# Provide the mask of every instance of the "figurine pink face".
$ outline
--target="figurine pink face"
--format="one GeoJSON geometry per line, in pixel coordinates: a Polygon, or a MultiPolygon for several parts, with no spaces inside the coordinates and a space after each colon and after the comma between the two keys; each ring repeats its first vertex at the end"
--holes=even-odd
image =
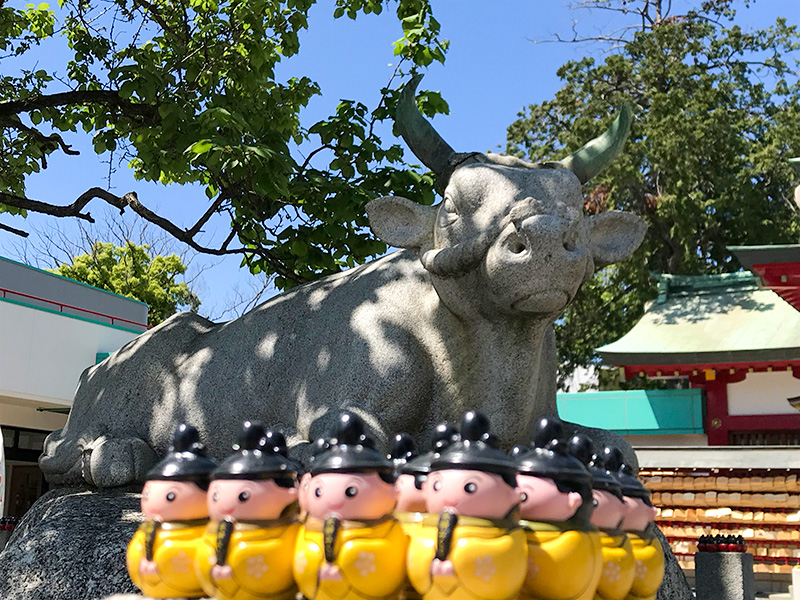
{"type": "Polygon", "coordinates": [[[625,505],[618,497],[604,490],[593,490],[593,495],[596,505],[590,519],[591,524],[602,529],[616,529],[619,525],[623,518],[626,510],[625,505]]]}
{"type": "Polygon", "coordinates": [[[396,509],[399,512],[426,512],[426,504],[424,491],[416,488],[414,475],[402,474],[397,478],[396,485],[398,492],[398,497],[396,509]]]}
{"type": "Polygon", "coordinates": [[[621,527],[624,531],[644,531],[654,518],[657,512],[656,508],[645,503],[642,499],[626,496],[625,495],[624,500],[626,511],[621,527]]]}
{"type": "Polygon", "coordinates": [[[489,519],[499,519],[505,517],[513,507],[521,502],[522,491],[509,485],[498,475],[475,470],[463,470],[447,469],[432,473],[423,485],[428,513],[440,513],[446,508],[452,509],[456,514],[489,519]]]}
{"type": "Polygon", "coordinates": [[[582,498],[578,492],[572,492],[564,493],[560,491],[552,479],[519,474],[517,480],[519,489],[523,492],[524,498],[520,507],[520,518],[535,521],[565,521],[574,515],[582,503],[582,498]]]}
{"type": "Polygon", "coordinates": [[[146,482],[142,492],[141,505],[143,516],[148,520],[156,520],[164,522],[171,521],[199,519],[208,517],[208,510],[206,504],[206,491],[191,482],[162,480],[151,480],[146,482]]]}
{"type": "Polygon", "coordinates": [[[307,509],[309,516],[323,520],[329,516],[337,516],[342,519],[351,520],[367,520],[378,519],[391,513],[395,507],[397,496],[395,485],[384,481],[374,472],[369,473],[324,473],[311,477],[309,481],[310,486],[306,497],[307,509]]]}
{"type": "Polygon", "coordinates": [[[232,518],[236,520],[266,520],[278,518],[284,509],[297,498],[297,489],[278,486],[273,480],[220,479],[212,481],[209,489],[207,498],[209,514],[212,520],[221,521],[227,518],[232,518]]]}
{"type": "Polygon", "coordinates": [[[301,515],[307,513],[308,499],[308,495],[310,492],[310,486],[311,474],[308,471],[301,476],[298,487],[298,502],[301,515]]]}

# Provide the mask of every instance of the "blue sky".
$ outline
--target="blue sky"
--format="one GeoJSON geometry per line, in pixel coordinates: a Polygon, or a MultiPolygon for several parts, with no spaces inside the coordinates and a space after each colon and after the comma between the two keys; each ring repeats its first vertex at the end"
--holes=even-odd
{"type": "MultiPolygon", "coordinates": [[[[568,37],[576,20],[582,34],[607,31],[615,26],[610,13],[599,11],[571,11],[566,0],[433,0],[434,13],[442,28],[441,35],[451,41],[446,63],[430,67],[421,87],[441,91],[451,107],[450,115],[435,118],[435,127],[458,151],[498,150],[505,145],[506,128],[525,106],[551,98],[560,86],[555,71],[566,61],[590,54],[601,60],[605,49],[598,45],[531,42],[551,39],[556,32],[568,37]]],[[[322,1],[312,10],[309,30],[301,36],[301,53],[281,66],[283,76],[306,75],[321,84],[322,96],[313,100],[302,117],[307,125],[332,113],[341,98],[356,99],[373,108],[378,100],[378,91],[388,80],[394,68],[392,42],[402,36],[397,22],[390,10],[379,16],[363,16],[356,20],[330,18],[333,2],[322,1]]],[[[29,180],[28,197],[66,205],[87,189],[97,185],[105,187],[108,168],[87,144],[76,143],[83,156],[53,159],[48,170],[29,180]]],[[[239,259],[196,256],[190,265],[193,271],[206,267],[194,285],[203,303],[199,312],[214,318],[225,317],[224,308],[234,301],[237,286],[242,294],[249,294],[249,272],[238,269],[239,259]]],[[[189,225],[203,212],[205,197],[202,190],[136,182],[124,167],[114,174],[110,183],[118,195],[134,189],[144,204],[180,224],[189,225]]],[[[772,24],[777,16],[786,16],[791,23],[800,22],[800,0],[758,0],[748,9],[740,7],[737,22],[746,29],[772,24]]],[[[70,233],[75,231],[75,223],[32,216],[25,220],[4,218],[7,224],[28,230],[44,228],[48,223],[70,233]]],[[[0,254],[19,259],[19,239],[0,231],[0,254]]],[[[226,223],[220,218],[206,233],[211,239],[227,233],[226,223]]],[[[99,201],[89,206],[96,217],[107,211],[99,201]]],[[[676,14],[695,2],[673,0],[676,14]]]]}

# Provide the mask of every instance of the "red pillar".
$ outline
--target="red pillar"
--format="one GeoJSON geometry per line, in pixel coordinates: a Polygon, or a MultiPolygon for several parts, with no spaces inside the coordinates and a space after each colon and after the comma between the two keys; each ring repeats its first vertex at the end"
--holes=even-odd
{"type": "Polygon", "coordinates": [[[747,372],[739,369],[732,374],[726,370],[713,373],[713,379],[709,379],[710,375],[706,372],[701,372],[696,376],[690,376],[690,382],[693,388],[705,389],[706,403],[705,427],[708,437],[708,445],[713,446],[729,445],[728,399],[727,388],[729,384],[744,381],[747,372]]]}

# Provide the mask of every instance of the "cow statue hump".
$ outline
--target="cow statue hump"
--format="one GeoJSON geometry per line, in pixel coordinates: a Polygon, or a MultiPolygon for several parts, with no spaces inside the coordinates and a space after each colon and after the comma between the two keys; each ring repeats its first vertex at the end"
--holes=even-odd
{"type": "Polygon", "coordinates": [[[399,197],[379,197],[367,206],[371,228],[378,237],[401,250],[364,265],[291,290],[273,298],[231,322],[215,324],[193,313],[180,313],[137,338],[82,374],[67,425],[49,436],[39,463],[51,485],[81,484],[108,487],[138,482],[168,446],[176,422],[192,422],[216,457],[224,456],[243,419],[257,419],[284,431],[293,445],[328,432],[339,411],[350,410],[360,415],[380,440],[402,430],[426,440],[437,423],[473,409],[486,413],[506,445],[529,439],[535,420],[555,412],[556,364],[553,323],[596,268],[628,257],[641,243],[647,226],[634,215],[615,210],[584,217],[581,186],[614,158],[626,139],[631,116],[625,105],[608,131],[559,163],[531,164],[511,156],[454,152],[417,110],[415,100],[416,78],[402,92],[396,122],[416,156],[435,173],[443,201],[429,208],[399,197]]]}

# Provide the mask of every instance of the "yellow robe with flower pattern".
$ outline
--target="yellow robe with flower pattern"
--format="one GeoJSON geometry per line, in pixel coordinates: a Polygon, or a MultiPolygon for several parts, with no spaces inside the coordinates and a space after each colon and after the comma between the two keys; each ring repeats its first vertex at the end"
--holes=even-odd
{"type": "Polygon", "coordinates": [[[603,558],[602,571],[595,596],[596,600],[623,600],[629,592],[635,575],[635,562],[630,540],[625,532],[617,531],[609,532],[601,531],[595,534],[598,538],[602,546],[602,554],[603,558]]]}
{"type": "Polygon", "coordinates": [[[234,522],[233,530],[229,541],[225,564],[232,568],[232,578],[216,579],[211,577],[211,570],[217,563],[217,542],[218,522],[210,522],[196,554],[196,572],[206,594],[220,600],[293,600],[297,591],[292,572],[292,558],[300,525],[296,522],[275,520],[262,522],[234,522]]]}
{"type": "Polygon", "coordinates": [[[548,523],[521,521],[526,533],[528,553],[528,566],[525,582],[519,597],[523,600],[590,600],[594,597],[601,574],[602,550],[596,531],[576,529],[565,523],[548,523]]]}
{"type": "Polygon", "coordinates": [[[162,523],[154,530],[156,523],[152,521],[146,521],[138,528],[127,549],[127,568],[132,581],[142,592],[145,596],[156,598],[186,598],[201,597],[205,595],[194,569],[195,555],[208,522],[206,519],[192,521],[175,521],[162,523]],[[147,536],[153,538],[153,559],[157,566],[157,574],[142,574],[139,570],[140,560],[146,557],[147,536]]]}
{"type": "Polygon", "coordinates": [[[663,578],[664,572],[664,554],[659,540],[654,536],[650,536],[644,533],[639,534],[627,533],[630,539],[635,562],[633,583],[626,600],[654,600],[663,578]]]}
{"type": "Polygon", "coordinates": [[[431,566],[435,557],[438,534],[437,526],[439,515],[427,515],[409,544],[408,564],[409,580],[425,600],[509,600],[518,596],[525,578],[527,565],[527,547],[524,531],[511,521],[498,521],[460,516],[453,532],[448,560],[453,561],[455,576],[431,576],[431,566]]]}
{"type": "MultiPolygon", "coordinates": [[[[395,512],[395,516],[409,540],[413,538],[421,525],[426,513],[414,512],[395,512]]],[[[420,600],[421,596],[417,592],[411,584],[406,576],[400,595],[400,600],[420,600]]]]}
{"type": "Polygon", "coordinates": [[[388,518],[375,523],[366,523],[342,520],[334,545],[335,564],[343,575],[341,581],[320,581],[319,572],[325,562],[323,525],[321,521],[309,517],[299,531],[294,556],[293,568],[295,580],[302,594],[310,600],[348,600],[397,599],[406,576],[405,563],[408,540],[400,524],[394,518],[388,518]]]}

